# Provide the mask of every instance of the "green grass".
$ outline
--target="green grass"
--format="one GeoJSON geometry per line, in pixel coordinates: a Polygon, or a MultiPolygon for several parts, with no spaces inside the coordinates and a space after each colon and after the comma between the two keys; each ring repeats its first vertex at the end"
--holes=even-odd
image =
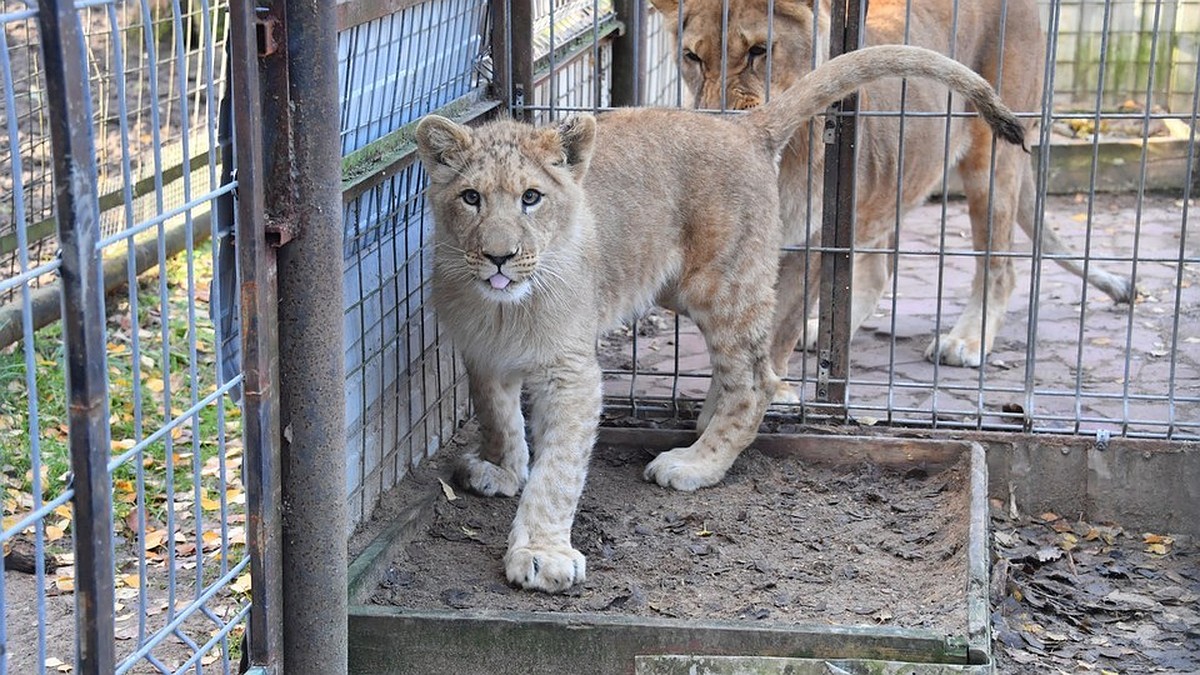
{"type": "MultiPolygon", "coordinates": [[[[156,270],[139,278],[136,322],[132,316],[128,293],[121,290],[108,299],[106,330],[111,456],[118,456],[171,421],[218,388],[215,332],[208,318],[207,290],[212,271],[206,247],[197,250],[190,280],[186,254],[177,255],[165,265],[168,302],[164,311],[160,299],[160,279],[156,270]],[[189,321],[188,306],[198,294],[193,324],[189,321]],[[197,367],[194,387],[188,366],[194,359],[197,367]],[[195,334],[195,355],[188,339],[195,334]],[[164,349],[163,315],[166,320],[164,349]],[[137,408],[141,408],[139,429],[137,408]]],[[[31,428],[24,344],[19,343],[0,351],[0,465],[5,489],[4,512],[6,524],[26,513],[33,501],[32,440],[38,438],[41,469],[41,502],[56,498],[66,487],[70,466],[64,354],[61,324],[53,324],[35,335],[33,350],[37,429],[31,428]]],[[[207,511],[219,497],[220,482],[213,465],[220,462],[220,432],[224,426],[227,460],[226,489],[242,489],[236,462],[241,446],[239,409],[226,395],[187,418],[171,432],[170,453],[166,439],[148,445],[114,470],[112,487],[117,530],[137,528],[137,506],[143,506],[148,530],[165,525],[169,505],[168,486],[174,490],[176,513],[181,510],[179,502],[193,499],[197,477],[205,492],[207,511]],[[144,500],[137,497],[139,472],[144,486],[144,500]]]]}

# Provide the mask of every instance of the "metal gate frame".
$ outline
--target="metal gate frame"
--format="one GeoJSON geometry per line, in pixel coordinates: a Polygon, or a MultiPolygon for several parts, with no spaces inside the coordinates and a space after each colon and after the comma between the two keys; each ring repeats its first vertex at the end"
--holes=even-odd
{"type": "MultiPolygon", "coordinates": [[[[331,674],[346,669],[346,511],[329,505],[345,503],[344,420],[342,398],[341,310],[340,259],[326,253],[341,250],[341,190],[337,118],[335,2],[231,3],[232,98],[236,154],[237,254],[240,283],[245,459],[252,602],[243,672],[284,673],[331,674]]],[[[95,152],[84,35],[75,2],[43,0],[37,13],[45,67],[61,257],[64,324],[76,554],[76,673],[109,675],[115,668],[112,491],[110,478],[105,323],[95,152]]]]}

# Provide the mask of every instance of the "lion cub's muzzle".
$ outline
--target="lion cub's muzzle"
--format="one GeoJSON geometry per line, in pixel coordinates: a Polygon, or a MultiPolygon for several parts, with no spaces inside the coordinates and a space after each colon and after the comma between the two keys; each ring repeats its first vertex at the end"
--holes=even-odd
{"type": "Polygon", "coordinates": [[[519,248],[508,252],[498,252],[482,251],[465,253],[465,259],[480,281],[481,289],[486,296],[505,301],[514,301],[520,299],[528,290],[528,280],[537,262],[537,255],[519,248]]]}

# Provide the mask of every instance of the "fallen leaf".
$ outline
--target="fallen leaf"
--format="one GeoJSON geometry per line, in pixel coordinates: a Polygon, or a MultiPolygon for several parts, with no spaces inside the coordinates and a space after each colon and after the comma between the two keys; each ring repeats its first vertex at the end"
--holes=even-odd
{"type": "Polygon", "coordinates": [[[1063,553],[1062,549],[1055,547],[1042,547],[1036,553],[1037,559],[1043,563],[1056,560],[1062,557],[1063,553]]]}
{"type": "Polygon", "coordinates": [[[452,502],[459,498],[458,497],[452,487],[439,477],[438,481],[440,484],[444,495],[447,501],[452,502]]]}
{"type": "Polygon", "coordinates": [[[151,529],[143,534],[143,549],[147,551],[157,549],[165,543],[167,538],[167,533],[165,530],[151,529]]]}
{"type": "Polygon", "coordinates": [[[251,576],[248,572],[238,577],[234,582],[232,582],[229,587],[236,593],[243,594],[249,593],[251,589],[251,576]]]}

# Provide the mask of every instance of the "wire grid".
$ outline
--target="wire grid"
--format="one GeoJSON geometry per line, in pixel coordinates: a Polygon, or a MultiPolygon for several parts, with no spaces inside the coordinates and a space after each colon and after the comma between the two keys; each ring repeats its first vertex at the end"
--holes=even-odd
{"type": "Polygon", "coordinates": [[[647,65],[647,103],[651,105],[680,107],[690,107],[690,97],[680,79],[676,61],[677,48],[662,14],[652,10],[645,19],[647,27],[646,33],[647,65]]]}
{"type": "MultiPolygon", "coordinates": [[[[6,0],[3,4],[6,60],[5,81],[6,97],[2,103],[4,117],[11,119],[13,128],[0,142],[0,279],[13,279],[23,271],[21,256],[42,263],[52,260],[56,250],[55,242],[36,232],[30,238],[27,230],[21,236],[29,239],[24,246],[18,246],[17,231],[19,224],[28,228],[50,219],[53,196],[50,178],[50,141],[44,113],[43,90],[35,13],[19,0],[6,0]]],[[[18,291],[15,285],[0,293],[0,305],[17,300],[18,291]]],[[[50,278],[44,275],[23,282],[39,286],[50,278]]]]}
{"type": "Polygon", "coordinates": [[[533,94],[524,107],[531,113],[529,120],[539,125],[557,119],[565,113],[596,110],[610,106],[612,46],[609,37],[616,27],[613,0],[535,0],[533,7],[533,52],[535,76],[533,94]]]}
{"type": "MultiPolygon", "coordinates": [[[[1103,63],[1107,83],[1101,101],[1106,109],[1117,110],[1127,102],[1126,92],[1143,90],[1153,67],[1152,107],[1185,115],[1190,109],[1197,65],[1197,46],[1200,41],[1200,0],[1063,0],[1059,6],[1056,68],[1055,103],[1062,109],[1090,108],[1096,97],[1099,71],[1103,63]]],[[[1044,25],[1053,10],[1051,3],[1043,2],[1041,6],[1044,25]]]]}
{"type": "MultiPolygon", "coordinates": [[[[433,222],[424,199],[424,173],[413,164],[346,204],[345,305],[348,484],[353,522],[369,516],[381,493],[394,485],[412,466],[436,450],[467,414],[465,371],[450,345],[443,339],[429,303],[432,256],[429,251],[433,222]]],[[[339,36],[343,153],[351,152],[478,88],[488,4],[477,0],[433,0],[342,32],[339,36]]]]}
{"type": "MultiPolygon", "coordinates": [[[[1082,113],[1047,110],[1040,126],[1045,135],[1034,151],[1044,226],[1055,229],[1084,262],[1136,278],[1141,295],[1133,305],[1117,304],[1059,268],[1047,255],[1036,256],[1018,234],[1013,252],[1019,281],[988,366],[979,369],[934,365],[922,357],[936,326],[945,332],[959,315],[979,254],[971,249],[966,204],[955,197],[957,186],[904,218],[897,244],[879,249],[858,248],[856,252],[894,255],[895,274],[881,304],[851,341],[847,403],[850,415],[863,423],[959,429],[987,429],[1181,439],[1200,438],[1200,335],[1194,331],[1200,317],[1200,254],[1189,227],[1196,156],[1196,81],[1176,89],[1189,92],[1188,107],[1167,113],[1155,107],[1159,77],[1152,67],[1139,80],[1110,82],[1097,76],[1090,105],[1082,113]],[[1051,157],[1070,144],[1085,144],[1088,168],[1065,179],[1051,157]],[[1091,120],[1100,133],[1063,138],[1081,117],[1091,120]],[[1132,158],[1107,156],[1123,144],[1133,144],[1132,158]],[[1110,100],[1130,101],[1124,110],[1110,110],[1110,100]],[[1110,145],[1119,131],[1132,137],[1110,145]],[[1158,166],[1162,157],[1171,162],[1169,171],[1158,166]],[[1164,183],[1173,192],[1155,193],[1164,183]],[[1173,136],[1157,137],[1166,126],[1173,136]]],[[[694,415],[709,383],[709,365],[703,341],[691,322],[658,310],[634,325],[604,337],[599,344],[611,414],[694,415]]],[[[790,373],[803,407],[773,410],[783,422],[822,423],[838,409],[816,400],[817,371],[811,353],[795,352],[790,373]]],[[[673,104],[677,72],[671,55],[675,47],[653,12],[648,29],[650,103],[673,104]]],[[[1177,57],[1183,68],[1197,59],[1196,49],[1177,57]]],[[[1048,91],[1058,91],[1055,76],[1046,83],[1048,91]]],[[[898,115],[898,111],[873,111],[867,115],[898,115]]],[[[943,156],[935,147],[921,149],[932,156],[943,156]]],[[[820,222],[809,222],[809,231],[819,231],[820,222]]],[[[1149,28],[1161,27],[1165,12],[1149,28]]],[[[1120,31],[1108,23],[1110,38],[1120,31]]]]}
{"type": "MultiPolygon", "coordinates": [[[[108,3],[80,2],[80,15],[89,51],[89,79],[95,95],[94,105],[98,178],[104,235],[114,235],[125,224],[120,119],[129,125],[128,142],[132,150],[133,200],[139,220],[156,211],[160,199],[177,206],[184,201],[179,176],[194,168],[200,174],[208,149],[204,134],[195,134],[190,143],[191,162],[183,161],[182,131],[201,127],[207,113],[205,83],[195,75],[206,57],[201,33],[208,24],[219,60],[224,60],[226,0],[182,2],[144,2],[117,3],[118,33],[110,29],[108,3]],[[124,58],[119,92],[115,55],[117,40],[124,58]],[[185,108],[193,119],[182,119],[185,108]]],[[[49,139],[35,25],[27,18],[8,22],[10,58],[14,80],[14,107],[26,146],[25,181],[28,254],[43,262],[56,255],[57,245],[52,209],[52,183],[49,139]]],[[[11,277],[18,269],[10,180],[0,178],[0,277],[11,277]]],[[[26,6],[18,0],[5,0],[5,12],[11,15],[26,6]]],[[[0,157],[11,163],[11,148],[0,145],[0,157]]],[[[223,83],[225,68],[218,64],[215,85],[223,83]]],[[[0,306],[15,299],[11,293],[0,293],[0,306]]],[[[53,280],[44,276],[34,282],[38,286],[53,280]]]]}
{"type": "MultiPolygon", "coordinates": [[[[249,609],[239,410],[229,396],[241,378],[225,379],[219,367],[223,340],[207,317],[230,301],[203,281],[217,272],[215,250],[191,244],[214,226],[208,212],[217,198],[235,186],[220,186],[216,148],[217,106],[224,75],[224,9],[199,1],[183,12],[178,5],[77,4],[88,39],[87,64],[96,122],[96,162],[101,200],[108,190],[118,195],[120,205],[104,215],[95,251],[125,271],[126,290],[110,296],[107,305],[108,372],[116,598],[90,599],[115,613],[119,673],[231,672],[231,654],[249,609]],[[156,249],[157,271],[136,275],[135,249],[156,249]],[[175,227],[184,229],[184,251],[173,258],[166,251],[166,233],[175,227]],[[181,157],[204,158],[173,175],[181,157]],[[139,199],[139,187],[148,184],[150,194],[139,199]]],[[[22,75],[15,75],[10,44],[3,48],[9,147],[23,150],[11,156],[19,272],[2,280],[4,290],[21,299],[24,340],[0,353],[0,373],[6,392],[0,418],[22,420],[18,428],[1,431],[6,481],[4,548],[33,546],[36,569],[31,579],[6,574],[0,607],[4,615],[0,673],[52,672],[71,663],[75,651],[73,570],[94,563],[72,556],[69,464],[64,421],[63,351],[57,327],[34,335],[30,294],[38,277],[57,268],[55,259],[38,269],[39,241],[29,236],[41,204],[26,207],[27,180],[47,184],[42,173],[22,171],[25,162],[36,162],[41,144],[23,139],[22,108],[13,104],[22,75]]],[[[32,10],[12,18],[32,30],[32,10]]],[[[32,133],[44,133],[46,110],[37,108],[41,124],[32,133]]],[[[36,35],[25,33],[20,38],[36,45],[36,35]]]]}

